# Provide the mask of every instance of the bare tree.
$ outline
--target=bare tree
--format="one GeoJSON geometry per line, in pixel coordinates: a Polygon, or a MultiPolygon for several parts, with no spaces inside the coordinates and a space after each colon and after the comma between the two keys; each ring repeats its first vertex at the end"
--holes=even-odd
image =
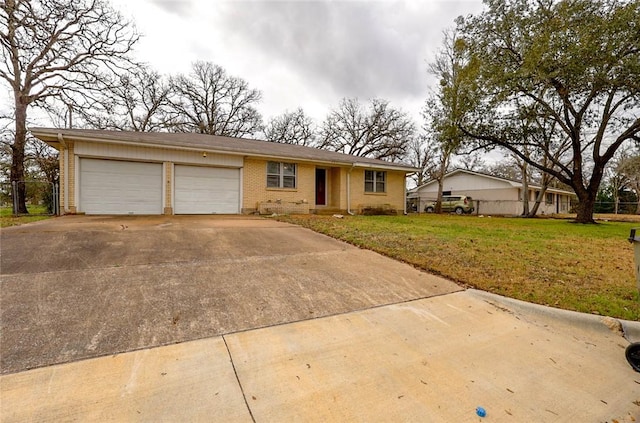
{"type": "Polygon", "coordinates": [[[259,90],[250,88],[247,82],[240,78],[228,75],[222,67],[208,62],[194,62],[192,72],[188,75],[179,75],[171,79],[172,94],[171,103],[172,120],[170,125],[173,130],[184,132],[196,132],[206,134],[235,137],[251,136],[262,129],[262,117],[254,106],[261,100],[261,94],[259,90]]]}
{"type": "Polygon", "coordinates": [[[521,170],[514,162],[510,157],[506,157],[501,160],[497,162],[489,164],[483,167],[481,171],[486,174],[498,177],[515,181],[521,180],[522,177],[521,170]]]}
{"type": "Polygon", "coordinates": [[[435,161],[436,152],[429,144],[424,136],[414,137],[409,144],[407,156],[410,165],[421,170],[411,175],[411,178],[415,181],[416,186],[420,186],[432,179],[432,176],[436,167],[436,159],[435,161]]]}
{"type": "Polygon", "coordinates": [[[348,99],[344,98],[338,107],[330,112],[323,124],[319,148],[327,149],[357,156],[396,161],[401,160],[405,155],[410,142],[415,134],[415,126],[411,119],[401,110],[390,107],[387,101],[373,98],[368,109],[364,109],[356,98],[348,99]]]}
{"type": "Polygon", "coordinates": [[[457,148],[457,144],[451,143],[441,142],[436,139],[431,139],[433,140],[431,145],[427,147],[431,150],[431,155],[433,163],[429,170],[430,179],[436,180],[438,184],[438,188],[435,209],[435,213],[442,213],[442,202],[444,182],[444,178],[449,171],[450,170],[451,160],[457,148]]]}
{"type": "MultiPolygon", "coordinates": [[[[15,135],[12,145],[11,180],[16,182],[24,180],[25,170],[24,165],[27,134],[26,122],[29,107],[71,91],[79,92],[98,83],[99,74],[106,69],[117,69],[120,61],[125,60],[138,38],[131,24],[127,21],[104,0],[5,0],[0,5],[0,41],[3,59],[0,63],[0,79],[9,85],[14,97],[15,135]]],[[[27,213],[24,188],[17,192],[17,212],[27,213]]]]}
{"type": "Polygon", "coordinates": [[[137,131],[157,131],[166,128],[169,102],[170,86],[158,72],[154,71],[143,65],[139,65],[138,67],[120,75],[106,76],[103,82],[103,88],[93,97],[83,96],[79,98],[80,102],[72,108],[78,116],[82,118],[84,125],[94,128],[137,131]]]}
{"type": "Polygon", "coordinates": [[[33,162],[35,170],[32,172],[36,173],[49,183],[54,184],[58,182],[59,178],[59,167],[58,160],[59,156],[58,152],[43,142],[31,136],[29,136],[27,144],[27,160],[33,162]]]}
{"type": "Polygon", "coordinates": [[[4,184],[10,181],[11,171],[11,165],[12,149],[11,147],[15,138],[14,133],[14,126],[11,119],[7,116],[0,116],[0,183],[4,184]]]}
{"type": "Polygon", "coordinates": [[[480,170],[485,167],[485,163],[482,156],[483,153],[475,151],[476,152],[472,152],[463,154],[456,156],[457,163],[463,169],[470,171],[476,171],[480,170]]]}
{"type": "Polygon", "coordinates": [[[302,108],[298,108],[295,112],[286,112],[271,119],[265,128],[264,132],[267,140],[274,142],[310,146],[315,143],[316,133],[315,126],[312,119],[305,115],[302,108]]]}

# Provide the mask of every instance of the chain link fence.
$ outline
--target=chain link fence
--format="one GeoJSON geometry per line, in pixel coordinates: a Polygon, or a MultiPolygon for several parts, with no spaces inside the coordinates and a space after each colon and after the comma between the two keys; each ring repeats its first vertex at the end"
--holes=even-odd
{"type": "MultiPolygon", "coordinates": [[[[472,199],[474,210],[471,214],[480,215],[491,215],[518,216],[522,214],[524,207],[523,201],[519,200],[482,200],[472,199]]],[[[538,215],[544,215],[570,213],[575,206],[567,199],[562,199],[558,202],[547,203],[545,200],[541,202],[538,208],[538,215]]],[[[422,197],[412,196],[407,199],[407,211],[410,213],[424,213],[427,205],[435,204],[436,197],[422,197]]],[[[532,209],[534,205],[534,201],[529,201],[529,208],[532,209]]]]}
{"type": "MultiPolygon", "coordinates": [[[[506,200],[499,201],[473,200],[474,204],[474,214],[518,215],[522,213],[523,207],[523,202],[506,200]]],[[[594,204],[594,213],[603,214],[609,214],[632,215],[640,214],[640,204],[636,202],[618,202],[617,209],[615,202],[603,202],[599,201],[594,204]]],[[[539,214],[570,213],[575,213],[575,207],[578,205],[572,201],[563,201],[557,204],[548,204],[543,201],[538,210],[539,214]]],[[[407,200],[407,212],[424,213],[426,205],[431,204],[437,200],[431,197],[409,197],[407,200]]],[[[534,201],[529,201],[529,208],[533,207],[534,201]]]]}
{"type": "Polygon", "coordinates": [[[0,213],[3,215],[10,215],[17,216],[26,214],[18,212],[18,194],[20,190],[24,190],[27,209],[29,215],[55,215],[59,214],[59,189],[58,184],[54,184],[46,181],[21,181],[17,182],[4,182],[0,183],[0,213]]]}
{"type": "Polygon", "coordinates": [[[594,208],[594,213],[613,214],[639,214],[640,208],[638,202],[618,202],[617,207],[615,202],[602,202],[600,201],[595,203],[594,208]]]}

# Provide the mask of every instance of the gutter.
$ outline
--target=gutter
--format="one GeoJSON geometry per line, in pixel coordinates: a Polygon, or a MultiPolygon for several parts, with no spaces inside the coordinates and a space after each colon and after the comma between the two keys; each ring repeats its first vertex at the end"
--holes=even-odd
{"type": "Polygon", "coordinates": [[[60,144],[65,148],[67,148],[67,146],[63,136],[61,133],[57,133],[57,139],[60,144]]]}
{"type": "Polygon", "coordinates": [[[404,184],[404,188],[403,193],[404,191],[403,200],[403,215],[408,215],[407,210],[407,196],[406,179],[406,175],[405,177],[404,184]]]}

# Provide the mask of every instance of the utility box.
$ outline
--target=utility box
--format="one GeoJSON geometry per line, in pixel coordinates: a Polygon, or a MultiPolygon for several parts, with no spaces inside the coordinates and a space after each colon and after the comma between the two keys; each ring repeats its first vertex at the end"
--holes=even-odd
{"type": "MultiPolygon", "coordinates": [[[[628,240],[632,243],[634,247],[635,269],[637,286],[640,293],[640,238],[636,234],[638,228],[631,228],[628,240]]],[[[627,346],[625,353],[626,359],[635,371],[640,372],[640,342],[634,342],[627,346]]]]}

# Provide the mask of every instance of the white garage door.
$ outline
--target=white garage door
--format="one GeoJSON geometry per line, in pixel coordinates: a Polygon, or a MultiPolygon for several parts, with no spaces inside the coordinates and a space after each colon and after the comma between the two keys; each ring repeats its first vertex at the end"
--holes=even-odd
{"type": "Polygon", "coordinates": [[[240,184],[240,170],[236,169],[179,165],[175,165],[174,169],[175,175],[175,197],[174,202],[176,214],[239,214],[240,184]]]}
{"type": "Polygon", "coordinates": [[[93,159],[83,158],[80,161],[80,211],[89,214],[162,214],[162,164],[93,159]]]}

